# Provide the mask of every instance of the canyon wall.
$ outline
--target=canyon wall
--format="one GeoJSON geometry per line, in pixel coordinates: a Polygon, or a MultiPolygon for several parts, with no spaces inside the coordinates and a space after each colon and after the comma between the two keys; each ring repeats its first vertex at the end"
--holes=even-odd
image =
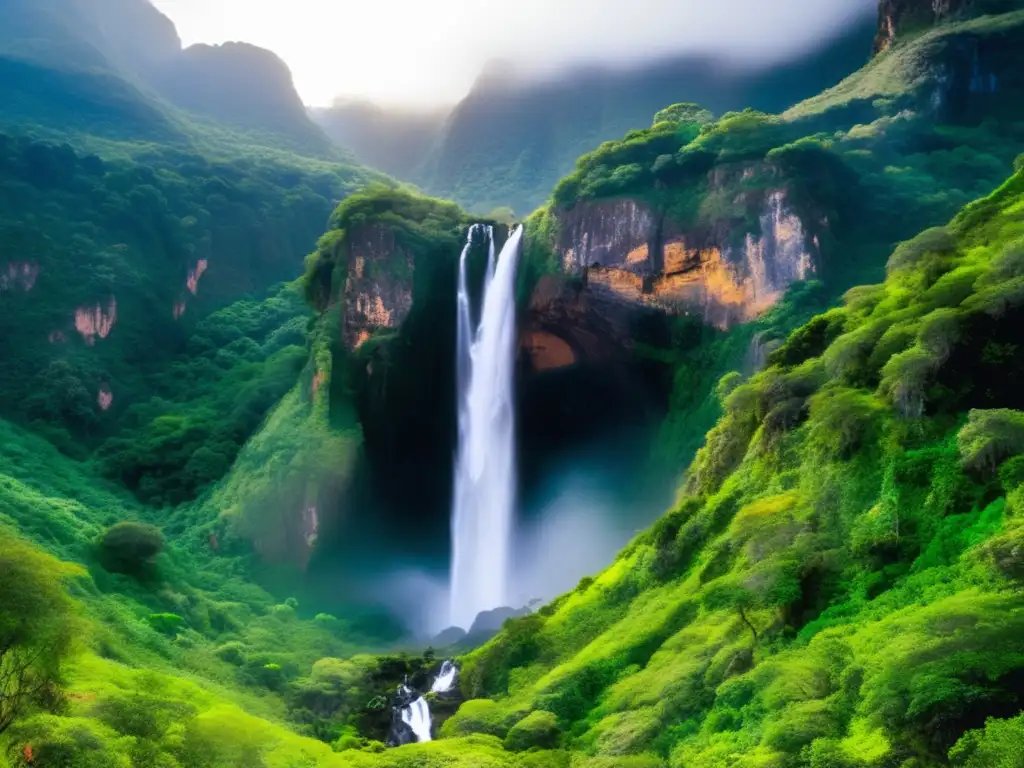
{"type": "Polygon", "coordinates": [[[659,213],[652,205],[632,198],[581,202],[568,211],[558,213],[557,253],[562,275],[545,277],[536,287],[526,316],[521,345],[538,371],[583,360],[607,359],[610,349],[630,346],[630,315],[640,311],[674,315],[692,315],[721,330],[755,319],[776,304],[793,282],[813,278],[820,268],[820,241],[794,207],[784,181],[761,189],[743,189],[739,182],[754,176],[755,168],[718,168],[709,176],[710,194],[730,194],[733,205],[745,215],[684,226],[659,213]]]}
{"type": "Polygon", "coordinates": [[[385,225],[379,224],[364,227],[349,236],[347,274],[343,299],[344,305],[342,337],[349,350],[359,348],[376,330],[400,327],[412,307],[412,279],[415,267],[414,258],[397,245],[394,231],[385,225]]]}

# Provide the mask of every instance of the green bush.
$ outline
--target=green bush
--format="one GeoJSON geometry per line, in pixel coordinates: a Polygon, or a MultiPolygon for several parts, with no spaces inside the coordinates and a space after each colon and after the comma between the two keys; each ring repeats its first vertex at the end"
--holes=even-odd
{"type": "Polygon", "coordinates": [[[235,666],[243,666],[246,661],[246,647],[242,642],[233,641],[224,644],[216,648],[214,652],[219,659],[235,666]]]}
{"type": "Polygon", "coordinates": [[[934,227],[923,232],[912,239],[901,244],[889,259],[887,270],[891,273],[917,265],[927,254],[950,254],[956,247],[956,239],[947,227],[934,227]]]}
{"type": "Polygon", "coordinates": [[[989,719],[983,729],[968,731],[951,750],[949,756],[953,764],[965,768],[1019,768],[1024,765],[1024,714],[1015,718],[1003,720],[989,719]]]}
{"type": "Polygon", "coordinates": [[[1007,409],[970,410],[967,423],[960,431],[957,438],[960,451],[965,466],[975,470],[995,470],[1003,460],[1024,452],[1024,412],[1007,409]]]}
{"type": "Polygon", "coordinates": [[[557,745],[559,734],[557,719],[553,713],[538,710],[531,713],[514,725],[505,737],[504,745],[507,750],[515,752],[522,752],[533,748],[550,749],[557,745]]]}
{"type": "Polygon", "coordinates": [[[918,345],[891,357],[882,370],[882,378],[879,389],[905,418],[919,418],[924,414],[926,402],[926,388],[940,365],[940,361],[936,354],[918,345]]]}
{"type": "Polygon", "coordinates": [[[182,617],[172,613],[161,613],[159,614],[150,614],[146,619],[148,624],[157,631],[168,636],[174,636],[186,626],[182,617]]]}
{"type": "Polygon", "coordinates": [[[69,718],[46,715],[39,715],[14,726],[8,731],[9,753],[14,765],[22,765],[59,768],[134,768],[129,754],[132,739],[120,737],[111,729],[95,720],[84,718],[69,718]],[[31,754],[31,761],[21,760],[31,754]]]}
{"type": "Polygon", "coordinates": [[[136,692],[120,692],[107,695],[98,701],[92,713],[101,721],[119,734],[153,742],[159,742],[171,727],[185,723],[197,713],[196,708],[189,703],[154,693],[136,692]]]}
{"type": "Polygon", "coordinates": [[[504,738],[508,733],[516,717],[516,713],[510,713],[497,703],[487,699],[474,699],[464,702],[456,713],[443,724],[440,735],[445,738],[452,738],[477,734],[482,734],[504,738]]]}
{"type": "Polygon", "coordinates": [[[162,551],[164,544],[163,536],[159,530],[153,526],[134,522],[123,522],[110,527],[101,538],[99,544],[101,562],[104,568],[110,572],[138,576],[146,575],[152,570],[154,558],[162,551]]]}
{"type": "Polygon", "coordinates": [[[882,407],[872,396],[856,390],[842,387],[829,387],[810,398],[810,416],[808,424],[809,447],[819,454],[828,457],[846,458],[859,448],[870,435],[882,411],[882,407]]]}
{"type": "Polygon", "coordinates": [[[712,122],[714,118],[713,112],[694,103],[677,103],[658,111],[655,115],[653,121],[654,126],[664,122],[675,123],[696,123],[701,125],[712,122]]]}

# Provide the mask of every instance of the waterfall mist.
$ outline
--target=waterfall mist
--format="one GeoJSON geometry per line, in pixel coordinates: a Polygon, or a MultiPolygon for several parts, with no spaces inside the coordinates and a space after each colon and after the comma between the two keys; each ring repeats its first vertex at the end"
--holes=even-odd
{"type": "Polygon", "coordinates": [[[506,605],[510,545],[516,498],[514,394],[514,368],[516,345],[515,278],[523,228],[514,229],[499,256],[495,257],[492,230],[478,226],[472,228],[459,264],[457,315],[457,360],[459,411],[459,439],[453,491],[450,623],[467,629],[480,611],[506,605]],[[474,333],[466,265],[474,237],[487,236],[490,248],[478,325],[474,333]]]}
{"type": "Polygon", "coordinates": [[[599,573],[611,564],[620,550],[640,531],[656,519],[663,506],[662,497],[625,500],[611,485],[610,478],[596,466],[567,472],[553,481],[545,501],[534,513],[530,521],[522,523],[515,539],[512,575],[511,606],[525,605],[538,600],[546,602],[573,589],[582,577],[599,573]]]}

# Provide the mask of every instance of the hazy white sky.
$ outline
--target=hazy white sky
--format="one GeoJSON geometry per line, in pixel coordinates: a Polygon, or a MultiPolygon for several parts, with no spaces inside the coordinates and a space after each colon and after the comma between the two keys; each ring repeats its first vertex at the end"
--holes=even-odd
{"type": "Polygon", "coordinates": [[[803,48],[877,5],[873,0],[579,0],[286,0],[153,0],[154,4],[176,23],[184,44],[242,41],[272,49],[291,66],[299,93],[309,105],[328,105],[336,95],[364,96],[380,102],[424,104],[455,101],[466,93],[483,64],[491,58],[506,58],[523,67],[543,70],[580,62],[624,63],[641,61],[680,51],[717,52],[743,58],[777,58],[803,48]]]}

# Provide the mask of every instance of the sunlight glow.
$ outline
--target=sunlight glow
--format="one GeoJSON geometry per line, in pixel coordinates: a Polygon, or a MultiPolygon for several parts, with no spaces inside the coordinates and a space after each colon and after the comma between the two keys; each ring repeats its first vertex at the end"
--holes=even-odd
{"type": "Polygon", "coordinates": [[[769,3],[758,0],[723,0],[714,4],[689,0],[520,0],[515,6],[493,0],[151,0],[177,24],[184,44],[243,41],[271,49],[290,65],[301,97],[310,105],[328,105],[338,95],[369,98],[382,103],[427,104],[452,103],[464,95],[487,60],[505,58],[524,70],[547,71],[572,64],[599,61],[606,64],[637,63],[670,53],[686,51],[721,54],[740,59],[775,59],[798,53],[856,15],[872,11],[875,0],[791,0],[769,3]]]}

